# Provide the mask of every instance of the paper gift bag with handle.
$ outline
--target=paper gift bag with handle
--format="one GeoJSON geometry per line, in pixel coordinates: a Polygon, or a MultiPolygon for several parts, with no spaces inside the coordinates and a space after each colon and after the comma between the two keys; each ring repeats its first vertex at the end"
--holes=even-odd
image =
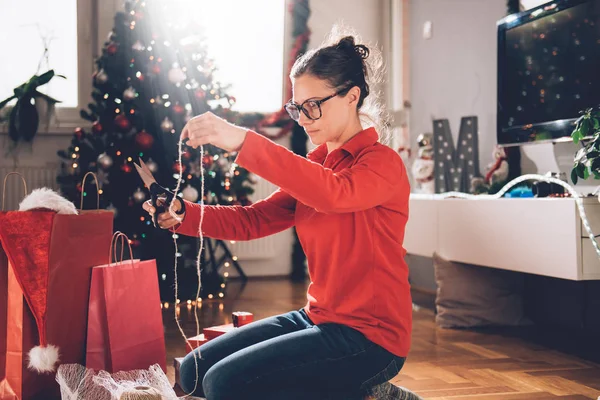
{"type": "Polygon", "coordinates": [[[134,260],[129,240],[123,233],[117,232],[113,238],[113,243],[110,247],[108,263],[93,268],[89,305],[86,366],[91,369],[111,372],[126,371],[137,369],[147,369],[154,364],[158,364],[166,373],[166,352],[156,264],[155,260],[134,260]],[[116,255],[117,242],[122,241],[122,246],[129,249],[131,259],[124,261],[122,250],[120,258],[116,255]]]}
{"type": "Polygon", "coordinates": [[[87,316],[91,268],[106,259],[104,248],[110,244],[113,226],[113,213],[102,210],[77,211],[75,207],[49,190],[37,190],[25,198],[20,207],[21,211],[0,212],[0,400],[59,399],[60,393],[54,371],[60,363],[85,363],[85,353],[87,316]],[[43,357],[30,361],[31,349],[43,355],[51,345],[57,349],[58,362],[54,363],[43,357]],[[70,210],[76,214],[60,214],[55,210],[70,210]],[[53,205],[59,200],[64,203],[59,207],[53,205]]]}

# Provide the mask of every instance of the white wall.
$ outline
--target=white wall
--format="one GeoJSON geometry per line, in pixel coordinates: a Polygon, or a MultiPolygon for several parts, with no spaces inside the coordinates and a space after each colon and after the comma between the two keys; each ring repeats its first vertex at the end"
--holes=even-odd
{"type": "MultiPolygon", "coordinates": [[[[410,126],[412,147],[416,149],[416,138],[421,133],[432,131],[432,118],[448,118],[456,142],[461,116],[478,115],[480,168],[483,174],[492,159],[492,150],[496,144],[497,42],[496,22],[506,15],[506,0],[410,0],[410,99],[412,103],[410,126]],[[427,21],[433,21],[433,37],[427,40],[422,37],[423,25],[427,21]]],[[[576,148],[572,143],[554,144],[535,144],[522,146],[522,173],[543,173],[560,170],[570,176],[570,169],[576,148]]],[[[576,185],[579,191],[584,193],[593,191],[593,182],[576,185]]]]}
{"type": "Polygon", "coordinates": [[[416,146],[416,138],[420,133],[432,131],[432,118],[448,118],[455,141],[457,139],[461,116],[478,115],[479,133],[480,159],[482,170],[491,160],[492,149],[496,141],[496,21],[504,16],[506,9],[506,0],[454,0],[450,1],[438,0],[411,0],[410,5],[410,80],[412,109],[410,114],[412,146],[416,146]],[[427,40],[422,37],[423,24],[427,21],[433,21],[433,37],[427,40]]]}

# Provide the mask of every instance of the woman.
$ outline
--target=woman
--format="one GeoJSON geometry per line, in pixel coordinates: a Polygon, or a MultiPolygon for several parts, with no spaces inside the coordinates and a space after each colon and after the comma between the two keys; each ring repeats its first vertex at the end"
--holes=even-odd
{"type": "MultiPolygon", "coordinates": [[[[307,258],[311,283],[308,289],[306,306],[299,310],[257,321],[221,336],[201,346],[201,359],[196,367],[193,353],[184,358],[180,371],[183,390],[211,399],[360,399],[369,394],[388,399],[415,398],[388,383],[401,369],[409,352],[412,321],[412,307],[403,239],[408,216],[409,184],[403,161],[392,149],[379,143],[376,128],[362,129],[361,118],[370,96],[370,79],[381,71],[370,68],[374,61],[367,46],[355,44],[354,36],[346,36],[336,43],[308,52],[295,62],[290,75],[293,86],[293,99],[285,106],[290,116],[304,128],[312,143],[318,146],[305,159],[253,132],[231,124],[208,112],[189,121],[181,134],[193,148],[210,143],[229,152],[239,152],[235,162],[281,188],[269,197],[250,206],[205,206],[202,230],[207,237],[228,240],[249,240],[277,233],[295,225],[307,258]]],[[[167,212],[157,216],[162,228],[172,228],[181,234],[197,236],[201,205],[185,202],[182,224],[167,212]]],[[[381,110],[376,108],[371,120],[380,121],[381,110]]],[[[152,214],[155,209],[147,202],[144,208],[152,214]]],[[[177,201],[173,206],[179,213],[182,207],[177,201]]]]}

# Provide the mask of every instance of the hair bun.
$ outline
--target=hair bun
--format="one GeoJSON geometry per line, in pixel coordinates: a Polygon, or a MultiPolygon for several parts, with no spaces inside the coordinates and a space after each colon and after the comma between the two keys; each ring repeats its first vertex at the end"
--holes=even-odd
{"type": "Polygon", "coordinates": [[[367,46],[360,44],[355,44],[355,38],[352,36],[346,36],[339,40],[336,46],[339,49],[345,51],[349,53],[351,52],[355,53],[359,55],[361,59],[365,59],[369,56],[370,52],[367,46]]]}
{"type": "Polygon", "coordinates": [[[367,46],[360,44],[354,46],[354,50],[363,60],[368,58],[370,52],[367,46]]]}

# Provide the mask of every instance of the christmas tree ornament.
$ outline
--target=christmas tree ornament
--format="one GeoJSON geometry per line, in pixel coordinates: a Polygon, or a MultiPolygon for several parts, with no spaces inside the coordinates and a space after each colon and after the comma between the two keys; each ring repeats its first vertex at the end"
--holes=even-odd
{"type": "Polygon", "coordinates": [[[111,42],[106,48],[107,53],[111,55],[115,55],[118,50],[118,44],[115,42],[111,42]]]}
{"type": "Polygon", "coordinates": [[[199,196],[199,193],[197,189],[190,185],[188,185],[183,189],[182,194],[184,199],[191,202],[196,202],[199,196]]]}
{"type": "Polygon", "coordinates": [[[102,154],[98,156],[97,161],[100,166],[105,169],[109,169],[112,166],[113,162],[112,158],[106,153],[102,153],[102,154]]]}
{"type": "Polygon", "coordinates": [[[125,163],[121,166],[121,170],[126,173],[130,173],[132,171],[132,167],[127,163],[125,163]]]}
{"type": "Polygon", "coordinates": [[[224,168],[225,167],[229,164],[229,161],[224,157],[219,157],[217,161],[217,163],[220,167],[224,168]]]}
{"type": "Polygon", "coordinates": [[[146,49],[140,40],[137,40],[134,44],[133,46],[132,44],[132,49],[136,51],[142,51],[146,49]]]}
{"type": "Polygon", "coordinates": [[[163,105],[163,100],[161,96],[156,96],[153,100],[152,104],[159,105],[163,105]]]}
{"type": "Polygon", "coordinates": [[[99,121],[95,121],[92,126],[92,131],[97,134],[98,134],[102,133],[103,129],[103,128],[100,122],[99,121]]]}
{"type": "Polygon", "coordinates": [[[110,183],[108,177],[108,173],[101,169],[98,169],[96,173],[99,184],[99,188],[101,188],[105,185],[107,185],[110,183]]]}
{"type": "Polygon", "coordinates": [[[205,167],[210,168],[214,162],[214,158],[213,157],[209,155],[205,155],[202,159],[202,161],[205,167]]]}
{"type": "Polygon", "coordinates": [[[143,130],[136,134],[135,139],[137,146],[142,150],[148,150],[152,147],[154,140],[153,136],[144,130],[143,130]]]}
{"type": "Polygon", "coordinates": [[[157,75],[160,74],[161,70],[160,65],[156,64],[154,66],[153,64],[151,71],[155,74],[157,75]]]}
{"type": "Polygon", "coordinates": [[[206,95],[206,93],[203,89],[199,89],[195,91],[195,95],[197,99],[201,100],[205,99],[206,95]]]}
{"type": "Polygon", "coordinates": [[[123,98],[126,100],[130,101],[135,99],[137,93],[134,88],[130,86],[123,92],[123,98]]]}
{"type": "Polygon", "coordinates": [[[173,106],[173,111],[177,114],[181,114],[186,110],[178,103],[173,106]]]}
{"type": "Polygon", "coordinates": [[[107,210],[113,213],[115,218],[117,217],[118,213],[118,211],[115,206],[111,203],[107,206],[106,210],[107,210]]]}
{"type": "Polygon", "coordinates": [[[108,80],[108,76],[104,70],[102,69],[96,73],[94,77],[95,81],[99,84],[103,84],[107,82],[108,80]]]}
{"type": "Polygon", "coordinates": [[[123,114],[119,114],[115,119],[115,123],[116,125],[121,131],[126,132],[130,130],[131,128],[131,124],[128,118],[124,115],[123,114]]]}
{"type": "Polygon", "coordinates": [[[186,123],[190,121],[194,116],[192,111],[190,110],[188,111],[187,111],[185,116],[184,118],[184,122],[186,123]]]}
{"type": "Polygon", "coordinates": [[[186,166],[179,163],[180,162],[175,162],[173,165],[172,169],[174,173],[179,174],[183,174],[186,170],[186,166]]]}
{"type": "Polygon", "coordinates": [[[169,70],[168,74],[168,78],[171,83],[176,84],[181,84],[186,79],[186,75],[184,71],[179,67],[174,67],[169,70]]]}
{"type": "Polygon", "coordinates": [[[76,128],[74,132],[77,139],[81,140],[84,134],[84,132],[82,128],[78,127],[79,128],[76,128]]]}
{"type": "Polygon", "coordinates": [[[133,196],[134,200],[138,203],[141,203],[146,200],[146,193],[139,188],[134,192],[133,196]]]}
{"type": "Polygon", "coordinates": [[[151,173],[156,173],[158,170],[158,166],[156,162],[155,162],[150,158],[146,164],[151,173]]]}
{"type": "Polygon", "coordinates": [[[162,131],[166,133],[168,133],[172,131],[174,127],[174,125],[172,121],[167,117],[166,116],[160,126],[162,131]]]}

